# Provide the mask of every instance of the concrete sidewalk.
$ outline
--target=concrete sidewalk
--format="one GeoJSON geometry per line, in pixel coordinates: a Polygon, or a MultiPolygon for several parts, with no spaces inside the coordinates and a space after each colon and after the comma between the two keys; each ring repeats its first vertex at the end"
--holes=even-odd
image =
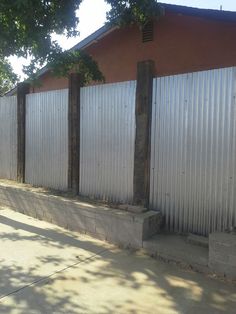
{"type": "Polygon", "coordinates": [[[223,282],[160,262],[141,254],[118,249],[113,246],[86,236],[67,231],[51,224],[34,219],[12,211],[5,209],[0,211],[0,313],[20,313],[29,314],[40,313],[44,314],[59,313],[149,313],[161,314],[170,313],[209,313],[235,313],[236,303],[236,287],[232,284],[223,282]]]}

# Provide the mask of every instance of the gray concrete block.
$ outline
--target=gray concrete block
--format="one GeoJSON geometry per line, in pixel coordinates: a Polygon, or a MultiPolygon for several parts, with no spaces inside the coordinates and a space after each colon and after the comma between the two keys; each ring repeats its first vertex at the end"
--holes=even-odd
{"type": "Polygon", "coordinates": [[[143,224],[141,223],[137,223],[123,222],[118,225],[119,227],[117,235],[121,238],[123,243],[130,247],[134,248],[138,248],[142,247],[143,237],[144,239],[143,228],[143,224]]]}
{"type": "Polygon", "coordinates": [[[149,215],[145,217],[143,225],[143,240],[145,240],[160,232],[161,230],[162,223],[163,219],[162,215],[160,212],[156,212],[152,211],[149,215]]]}
{"type": "Polygon", "coordinates": [[[209,240],[208,237],[206,237],[194,234],[189,234],[187,238],[187,241],[192,244],[205,247],[208,248],[209,244],[209,240]]]}
{"type": "Polygon", "coordinates": [[[209,253],[209,260],[212,261],[217,261],[221,263],[229,263],[229,255],[227,254],[222,254],[222,252],[210,250],[209,253]]]}
{"type": "Polygon", "coordinates": [[[148,211],[148,209],[142,206],[138,206],[126,204],[121,204],[123,205],[119,205],[119,209],[125,210],[133,213],[143,213],[148,211]]]}
{"type": "Polygon", "coordinates": [[[19,211],[30,216],[53,223],[70,230],[89,234],[100,239],[105,239],[113,243],[121,245],[125,247],[141,248],[144,240],[155,234],[160,230],[161,222],[161,216],[159,212],[150,211],[139,213],[133,213],[119,209],[110,208],[99,205],[82,202],[60,196],[56,196],[41,192],[38,194],[36,188],[32,191],[24,189],[24,184],[21,189],[18,185],[17,189],[12,186],[0,187],[0,206],[7,206],[14,210],[19,211]]]}
{"type": "Polygon", "coordinates": [[[236,279],[236,234],[232,233],[222,233],[219,232],[210,234],[209,239],[209,267],[215,272],[222,275],[234,280],[236,279]]]}
{"type": "Polygon", "coordinates": [[[230,254],[228,258],[229,258],[229,262],[231,265],[235,265],[236,268],[236,255],[234,255],[230,254]]]}
{"type": "Polygon", "coordinates": [[[99,212],[96,216],[95,223],[95,233],[102,235],[106,238],[112,231],[113,229],[111,221],[111,217],[104,214],[99,214],[99,212]]]}
{"type": "Polygon", "coordinates": [[[179,263],[184,266],[191,267],[196,270],[202,272],[209,272],[208,263],[208,249],[204,247],[192,245],[187,241],[186,237],[174,234],[169,234],[165,233],[163,234],[159,234],[155,236],[150,239],[143,242],[143,247],[145,252],[154,257],[160,258],[172,262],[179,263]]]}
{"type": "Polygon", "coordinates": [[[67,223],[67,229],[71,230],[72,231],[83,233],[86,233],[86,229],[85,222],[82,218],[82,217],[78,215],[74,215],[73,219],[70,219],[69,223],[67,223]]]}

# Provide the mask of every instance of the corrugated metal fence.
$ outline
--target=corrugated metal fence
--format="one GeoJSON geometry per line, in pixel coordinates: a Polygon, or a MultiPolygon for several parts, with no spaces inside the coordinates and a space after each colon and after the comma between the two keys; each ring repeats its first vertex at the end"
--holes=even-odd
{"type": "Polygon", "coordinates": [[[136,81],[102,85],[82,88],[81,95],[81,137],[80,186],[80,194],[92,196],[101,199],[124,202],[132,201],[133,193],[133,175],[134,151],[135,129],[135,99],[136,81]]]}
{"type": "Polygon", "coordinates": [[[59,91],[46,92],[27,95],[26,102],[26,161],[25,178],[26,182],[35,185],[64,190],[67,189],[68,183],[68,98],[68,90],[57,90],[59,91]]]}
{"type": "Polygon", "coordinates": [[[16,180],[17,176],[17,100],[15,96],[9,97],[0,97],[0,178],[16,180]]]}
{"type": "MultiPolygon", "coordinates": [[[[226,68],[154,79],[153,97],[151,159],[150,203],[152,208],[161,210],[165,216],[167,226],[170,230],[206,234],[215,230],[222,230],[236,224],[236,68],[226,68]]],[[[81,97],[80,194],[83,195],[115,202],[132,202],[133,194],[133,178],[135,131],[135,99],[136,81],[101,85],[81,88],[81,97]]],[[[68,89],[27,95],[26,110],[26,183],[58,189],[67,189],[68,183],[68,89]]],[[[0,178],[16,179],[17,107],[15,97],[0,98],[0,178]]]]}
{"type": "Polygon", "coordinates": [[[235,100],[236,94],[236,77],[234,68],[221,69],[159,78],[154,79],[153,102],[152,137],[151,152],[151,184],[150,203],[152,208],[161,210],[165,215],[167,227],[171,230],[206,234],[214,230],[223,230],[232,225],[236,225],[236,104],[235,100]]]}

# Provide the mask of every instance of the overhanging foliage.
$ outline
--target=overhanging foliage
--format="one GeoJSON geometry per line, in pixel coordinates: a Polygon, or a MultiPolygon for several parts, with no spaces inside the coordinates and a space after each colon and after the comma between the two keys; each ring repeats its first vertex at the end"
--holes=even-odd
{"type": "MultiPolygon", "coordinates": [[[[7,90],[15,83],[17,78],[7,60],[8,57],[13,55],[32,59],[31,64],[24,68],[24,72],[31,78],[37,77],[37,70],[46,63],[51,67],[56,75],[65,76],[73,70],[79,72],[84,79],[84,83],[91,81],[102,81],[104,78],[98,67],[97,63],[89,56],[84,53],[76,51],[62,52],[62,50],[56,42],[52,40],[52,33],[63,34],[69,37],[78,35],[77,27],[79,21],[76,15],[76,11],[83,0],[0,0],[0,94],[2,94],[7,90]]],[[[143,27],[151,18],[159,18],[163,13],[162,7],[154,0],[104,0],[111,5],[111,9],[107,15],[108,21],[119,26],[136,23],[143,27]]]]}

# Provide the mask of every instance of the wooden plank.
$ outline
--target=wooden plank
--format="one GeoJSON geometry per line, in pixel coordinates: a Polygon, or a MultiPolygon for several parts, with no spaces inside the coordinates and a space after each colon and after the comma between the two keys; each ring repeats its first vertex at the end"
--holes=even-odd
{"type": "Polygon", "coordinates": [[[134,161],[134,204],[143,206],[148,207],[149,200],[150,180],[150,152],[151,130],[152,99],[153,80],[154,66],[154,62],[150,60],[138,62],[137,69],[137,79],[136,102],[135,116],[136,122],[135,150],[134,161]]]}
{"type": "Polygon", "coordinates": [[[28,94],[30,89],[30,85],[27,83],[19,83],[17,87],[17,181],[23,183],[25,182],[25,136],[26,106],[26,94],[28,94]]]}
{"type": "Polygon", "coordinates": [[[80,75],[76,73],[72,73],[69,77],[69,92],[68,115],[68,131],[69,141],[68,139],[69,147],[68,172],[68,188],[75,194],[79,194],[79,187],[80,165],[80,92],[81,82],[80,75]]]}

